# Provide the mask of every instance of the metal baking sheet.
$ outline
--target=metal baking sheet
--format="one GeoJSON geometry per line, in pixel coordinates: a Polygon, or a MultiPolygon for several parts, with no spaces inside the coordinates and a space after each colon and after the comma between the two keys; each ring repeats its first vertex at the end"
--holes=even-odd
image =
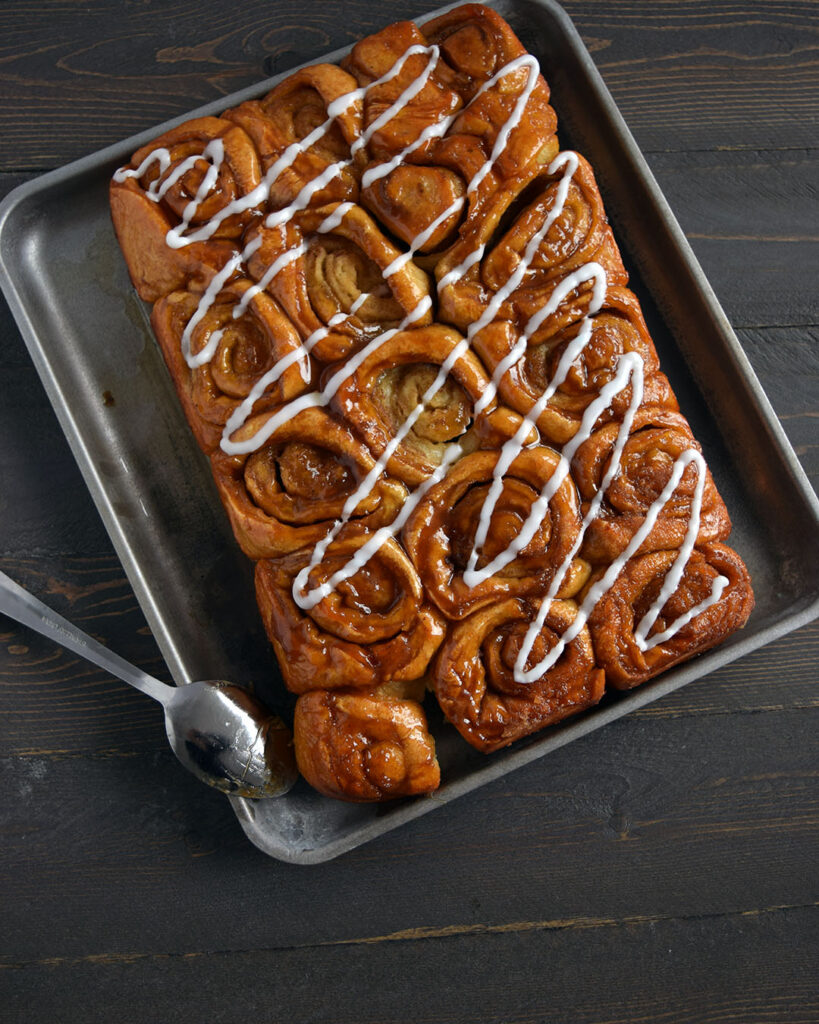
{"type": "MultiPolygon", "coordinates": [[[[294,69],[29,182],[11,193],[0,207],[0,266],[3,289],[92,495],[175,681],[221,676],[249,684],[287,718],[292,705],[283,688],[256,609],[250,564],[239,552],[221,508],[207,464],[191,437],[141,304],[132,289],[109,220],[107,190],[110,174],[140,146],[187,117],[215,113],[267,91],[294,69]]],[[[231,798],[248,837],[268,855],[291,862],[314,863],[329,859],[457,797],[703,675],[819,615],[819,505],[705,277],[570,20],[553,0],[500,0],[494,4],[542,65],[558,115],[561,146],[580,150],[595,168],[603,198],[666,372],[700,443],[735,524],[730,543],[743,555],[753,576],[757,605],[747,627],[722,646],[628,693],[607,695],[598,707],[488,757],[473,750],[434,711],[430,714],[445,782],[435,795],[381,805],[351,805],[324,798],[301,782],[284,798],[260,802],[231,798]]],[[[348,51],[339,49],[322,59],[335,62],[348,51]]]]}

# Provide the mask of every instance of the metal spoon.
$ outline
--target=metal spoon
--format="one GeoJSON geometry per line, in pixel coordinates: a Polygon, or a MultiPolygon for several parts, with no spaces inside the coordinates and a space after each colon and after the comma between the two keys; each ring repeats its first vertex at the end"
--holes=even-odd
{"type": "Polygon", "coordinates": [[[180,762],[200,780],[224,792],[252,798],[276,797],[288,791],[297,777],[289,730],[279,718],[271,713],[254,697],[239,686],[220,680],[199,681],[180,687],[169,686],[138,669],[63,618],[0,571],[0,612],[33,629],[116,676],[162,704],[165,710],[165,725],[170,744],[180,762]]]}

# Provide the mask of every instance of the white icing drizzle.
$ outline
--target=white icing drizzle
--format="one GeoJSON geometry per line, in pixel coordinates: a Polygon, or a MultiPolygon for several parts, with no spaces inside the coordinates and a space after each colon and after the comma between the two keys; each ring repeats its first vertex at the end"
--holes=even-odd
{"type": "MultiPolygon", "coordinates": [[[[729,581],[721,575],[714,580],[711,595],[654,637],[646,637],[680,581],[698,535],[706,469],[701,454],[690,448],[675,461],[670,479],[623,552],[588,593],[573,622],[542,662],[527,671],[525,665],[552,603],[611,482],[619,472],[622,455],[643,391],[643,363],[637,353],[626,353],[618,359],[615,376],[586,409],[578,432],[564,447],[557,466],[542,489],[517,537],[483,569],[476,569],[478,553],[485,542],[505,476],[524,447],[537,420],[592,336],[592,317],[603,306],[607,278],[600,264],[589,263],[568,275],[555,287],[546,304],[530,318],[512,351],[498,364],[492,379],[475,404],[476,416],[493,401],[504,375],[524,356],[529,338],[579,285],[594,282],[590,305],[577,334],[563,354],[552,380],[500,453],[481,515],[463,582],[472,588],[507,566],[529,544],[547,514],[549,502],[568,475],[571,459],[615,396],[631,382],[632,395],[618,432],[607,472],[583,520],[572,550],[557,570],[525,637],[513,673],[518,682],[531,682],[543,676],[582,629],[595,606],[648,535],[689,464],[697,465],[698,480],[685,538],[656,600],[634,631],[635,642],[642,652],[662,643],[720,599],[729,581]]],[[[429,58],[423,71],[351,145],[351,159],[334,163],[304,185],[291,205],[267,215],[265,227],[281,229],[283,245],[287,223],[349,165],[371,138],[426,86],[439,58],[438,46],[413,45],[378,80],[335,99],[327,108],[328,119],[303,139],[287,147],[254,190],[228,204],[197,231],[188,233],[195,212],[216,183],[225,155],[221,138],[211,140],[200,155],[188,156],[162,181],[173,160],[167,147],[151,151],[136,169],[120,168],[113,176],[117,182],[140,176],[155,162],[161,173],[146,192],[156,202],[202,158],[211,163],[178,225],[165,236],[169,247],[178,248],[211,238],[226,218],[262,207],[280,174],[332,127],[334,121],[375,87],[396,78],[411,55],[424,54],[429,58]]],[[[292,593],[299,607],[308,611],[363,567],[389,538],[397,536],[418,504],[465,451],[457,442],[446,447],[440,466],[408,497],[397,517],[366,540],[347,563],[320,586],[307,590],[310,572],[322,561],[330,545],[385,471],[388,462],[479,331],[495,320],[498,310],[522,281],[544,238],[563,210],[578,159],[572,151],[559,154],[547,170],[551,176],[564,169],[551,210],[538,231],[531,237],[517,267],[443,363],[436,377],[364,479],[345,502],[341,516],[314,549],[309,563],[296,577],[292,593]]],[[[359,310],[370,294],[362,292],[347,313],[339,312],[263,375],[226,424],[221,447],[229,454],[246,454],[261,447],[280,426],[306,408],[326,406],[340,387],[381,344],[425,315],[432,303],[427,296],[395,328],[383,332],[346,361],[320,391],[302,395],[278,409],[252,437],[240,443],[230,439],[251,414],[255,401],[292,365],[299,361],[304,381],[309,379],[309,352],[331,329],[359,310]]],[[[536,84],[540,68],[534,57],[526,54],[507,64],[480,88],[471,102],[511,73],[526,67],[527,80],[497,137],[490,156],[467,184],[466,195],[457,199],[382,271],[385,281],[409,262],[447,219],[460,211],[503,153],[536,84]]],[[[202,351],[191,354],[192,334],[229,279],[262,245],[258,234],[215,275],[184,331],[180,344],[189,367],[202,366],[214,357],[223,331],[214,331],[202,351]]],[[[361,179],[365,189],[401,165],[406,157],[432,139],[446,135],[458,113],[440,117],[391,160],[368,169],[361,179]]],[[[303,244],[282,253],[234,307],[233,317],[243,316],[253,298],[286,266],[306,252],[303,244]]],[[[484,255],[483,243],[438,282],[439,291],[461,280],[484,255]]],[[[319,225],[318,232],[335,231],[354,204],[342,203],[319,225]]]]}
{"type": "MultiPolygon", "coordinates": [[[[157,162],[160,166],[160,176],[166,172],[172,161],[171,155],[168,149],[164,147],[158,147],[147,155],[136,169],[131,169],[124,167],[117,169],[113,175],[113,180],[122,184],[130,178],[140,178],[153,163],[157,162]]],[[[154,183],[147,189],[150,193],[154,183]]]]}
{"type": "Polygon", "coordinates": [[[594,286],[588,314],[584,318],[584,322],[600,309],[605,298],[606,278],[602,267],[594,261],[581,267],[562,280],[553,291],[546,305],[530,318],[514,347],[499,363],[495,371],[490,385],[484,392],[475,406],[476,414],[483,410],[494,398],[504,375],[524,357],[529,339],[546,318],[554,313],[565,298],[581,285],[594,280],[594,286]]]}
{"type": "MultiPolygon", "coordinates": [[[[627,431],[642,395],[642,360],[634,353],[626,353],[619,358],[616,376],[602,388],[599,396],[586,408],[578,433],[563,447],[558,464],[543,487],[519,533],[506,549],[481,570],[473,569],[464,575],[467,586],[474,586],[498,572],[516,558],[532,540],[547,514],[549,503],[569,474],[571,461],[580,445],[590,436],[599,417],[610,405],[614,396],[624,388],[629,376],[636,377],[639,382],[633,389],[632,398],[627,414],[624,418],[612,458],[612,466],[615,473],[619,465],[620,455],[628,435],[627,431]]],[[[485,539],[494,505],[502,490],[503,477],[521,449],[517,436],[504,445],[493,477],[493,485],[480,512],[479,529],[485,539]],[[495,499],[490,506],[490,497],[495,499]]],[[[477,535],[476,542],[470,557],[469,567],[474,567],[476,559],[477,535]]],[[[579,540],[576,549],[562,567],[565,572],[579,547],[579,540]]],[[[599,495],[600,499],[605,488],[601,488],[599,495]]],[[[605,486],[614,478],[613,473],[605,486]]]]}
{"type": "Polygon", "coordinates": [[[374,165],[366,170],[362,175],[361,184],[362,189],[367,189],[378,180],[388,175],[399,166],[403,164],[406,157],[420,148],[429,141],[443,136],[457,117],[457,114],[447,115],[425,128],[415,140],[389,161],[374,165]]]}
{"type": "MultiPolygon", "coordinates": [[[[192,235],[182,236],[182,230],[188,226],[187,222],[169,231],[165,241],[174,248],[211,237],[223,219],[259,205],[262,187],[264,201],[281,172],[328,131],[338,117],[371,89],[394,78],[412,54],[427,54],[429,59],[423,73],[406,87],[400,95],[359,137],[351,148],[352,154],[368,142],[374,133],[386,124],[424,87],[438,60],[439,47],[414,46],[409,48],[385,75],[368,86],[339,97],[328,106],[329,118],[298,143],[292,144],[272,165],[261,185],[245,196],[231,202],[200,230],[192,235]]],[[[213,331],[206,346],[196,355],[191,354],[192,333],[229,279],[261,247],[261,237],[257,235],[213,277],[183,334],[182,349],[185,360],[192,369],[213,359],[223,331],[213,331]]],[[[264,221],[267,228],[283,228],[301,211],[307,208],[313,196],[354,162],[350,159],[331,164],[319,175],[305,184],[291,204],[270,214],[264,221]]],[[[234,318],[242,316],[251,300],[265,288],[281,270],[306,252],[306,246],[300,244],[280,256],[267,270],[260,280],[247,290],[233,312],[234,318]]],[[[344,203],[320,225],[319,231],[333,231],[353,204],[344,203]]],[[[192,217],[206,193],[201,188],[185,212],[192,217]]],[[[327,331],[345,320],[349,314],[336,314],[329,322],[327,331]]],[[[213,150],[212,157],[221,161],[224,151],[220,140],[216,140],[221,148],[213,150]]],[[[411,313],[410,324],[426,312],[418,306],[411,313]]],[[[236,410],[229,420],[234,431],[241,422],[238,418],[236,410]]],[[[309,349],[305,349],[304,358],[320,338],[314,335],[309,349]]],[[[241,407],[248,415],[253,405],[244,402],[241,407]]],[[[274,366],[269,382],[281,375],[274,366]]],[[[301,372],[305,378],[305,361],[301,372]]],[[[210,142],[204,152],[209,154],[210,142]]]]}
{"type": "MultiPolygon", "coordinates": [[[[494,321],[502,305],[520,285],[546,235],[562,212],[566,200],[571,179],[578,166],[577,154],[569,151],[560,154],[554,159],[547,170],[547,174],[556,174],[561,167],[565,168],[557,192],[554,204],[540,229],[532,236],[517,266],[504,284],[495,294],[478,320],[472,323],[467,330],[467,338],[471,341],[477,333],[494,321]]],[[[531,317],[518,344],[496,370],[490,387],[486,389],[475,405],[475,414],[480,413],[494,399],[501,379],[507,371],[524,353],[528,339],[541,323],[542,319],[535,323],[536,317],[531,317]]],[[[544,310],[550,311],[543,316],[551,315],[565,296],[586,279],[578,276],[582,271],[578,271],[559,286],[553,293],[544,310]]],[[[602,304],[605,288],[605,275],[603,275],[603,295],[599,295],[599,288],[595,293],[595,299],[600,298],[598,307],[602,304]]]]}
{"type": "MultiPolygon", "coordinates": [[[[293,589],[293,600],[304,610],[309,610],[330,594],[341,582],[352,577],[374,556],[387,540],[396,536],[406,523],[411,514],[432,487],[443,479],[450,466],[465,453],[459,444],[453,444],[445,450],[441,463],[431,475],[409,495],[395,520],[374,533],[330,579],[309,591],[306,589],[312,569],[321,562],[329,545],[353,513],[358,504],[366,494],[363,483],[345,504],[343,516],[336,523],[328,534],[315,548],[310,562],[295,578],[293,589]]],[[[376,465],[365,480],[376,480],[383,472],[383,466],[376,465]]]]}
{"type": "MultiPolygon", "coordinates": [[[[255,296],[266,289],[267,285],[287,266],[301,258],[307,251],[307,246],[301,241],[300,243],[285,251],[270,265],[260,279],[246,291],[241,300],[234,309],[233,315],[235,319],[243,314],[246,307],[255,296]]],[[[254,251],[258,250],[261,244],[261,236],[259,235],[250,243],[257,242],[254,251]]],[[[249,245],[241,255],[249,257],[252,253],[248,252],[249,245]]],[[[284,225],[279,225],[282,233],[286,238],[284,225]]]]}
{"type": "MultiPolygon", "coordinates": [[[[663,490],[648,509],[644,520],[620,556],[611,563],[606,572],[590,589],[573,622],[543,660],[526,672],[525,665],[537,636],[544,622],[553,597],[549,595],[544,599],[538,614],[529,627],[515,664],[515,678],[522,682],[532,682],[539,678],[555,664],[565,648],[581,631],[598,601],[612,586],[629,559],[633,557],[654,526],[661,510],[673,494],[687,465],[692,462],[698,467],[698,478],[695,505],[700,506],[706,471],[705,463],[699,452],[689,448],[675,460],[670,478],[663,490]]],[[[643,651],[667,639],[681,628],[690,618],[684,615],[667,629],[659,641],[656,637],[647,642],[643,638],[656,620],[663,606],[655,603],[638,626],[639,638],[634,634],[638,645],[643,651]]],[[[673,589],[667,592],[665,585],[660,595],[665,603],[677,585],[693,549],[699,527],[699,515],[694,515],[692,510],[685,542],[679,551],[672,572],[679,567],[673,589]]],[[[697,615],[717,602],[729,581],[724,576],[718,576],[714,582],[711,595],[696,607],[697,615]]]]}
{"type": "Polygon", "coordinates": [[[511,115],[504,123],[495,142],[489,159],[470,181],[466,193],[475,191],[500,157],[507,145],[512,130],[518,125],[526,105],[537,82],[540,70],[537,60],[529,54],[525,54],[504,65],[499,71],[478,90],[473,101],[492,88],[503,78],[521,68],[527,68],[527,80],[517,99],[511,115]]]}
{"type": "MultiPolygon", "coordinates": [[[[310,571],[321,561],[330,542],[350,517],[364,496],[371,491],[375,481],[386,469],[389,459],[422,413],[426,405],[444,384],[451,369],[469,348],[475,331],[486,325],[479,321],[443,362],[436,377],[376,462],[375,467],[345,506],[342,516],[327,538],[314,549],[310,562],[293,584],[293,598],[305,610],[315,606],[338,582],[351,576],[372,557],[389,536],[395,536],[431,485],[430,480],[442,479],[446,468],[464,452],[457,443],[446,449],[441,465],[430,478],[407,499],[401,512],[391,526],[380,529],[333,578],[336,582],[329,581],[310,592],[305,591],[310,571]]],[[[502,153],[512,129],[520,120],[525,104],[537,80],[539,68],[535,59],[527,55],[509,63],[478,91],[473,100],[502,77],[522,67],[528,67],[527,83],[512,112],[501,130],[490,157],[472,178],[467,189],[467,195],[478,186],[502,153]]],[[[399,270],[432,235],[439,225],[463,205],[464,199],[460,197],[410,243],[410,248],[381,272],[385,278],[399,270]]],[[[453,280],[461,278],[475,261],[468,258],[448,276],[453,280]]],[[[565,162],[577,164],[576,154],[570,154],[555,164],[559,167],[565,162]]],[[[391,332],[374,339],[380,345],[391,332]]]]}
{"type": "Polygon", "coordinates": [[[200,184],[195,195],[186,206],[183,212],[181,224],[177,231],[183,231],[188,228],[200,204],[210,192],[216,183],[224,158],[224,145],[221,138],[215,138],[208,143],[200,157],[193,155],[176,167],[157,190],[156,195],[157,200],[161,199],[172,186],[190,169],[202,158],[209,159],[211,163],[200,184]]]}
{"type": "Polygon", "coordinates": [[[427,296],[411,311],[405,316],[398,326],[382,333],[356,353],[331,377],[322,391],[299,396],[277,410],[253,436],[241,443],[224,436],[221,443],[222,450],[231,455],[247,454],[260,448],[281,425],[291,419],[304,409],[312,407],[326,407],[343,382],[350,377],[367,357],[389,338],[410,326],[416,320],[421,318],[431,308],[431,299],[427,296]]]}
{"type": "Polygon", "coordinates": [[[701,513],[702,498],[707,471],[706,464],[700,453],[693,449],[688,449],[679,456],[675,462],[671,478],[678,482],[690,462],[697,466],[698,479],[685,538],[679,550],[672,567],[667,573],[660,591],[653,604],[640,621],[634,633],[635,642],[643,652],[667,640],[686,624],[718,601],[730,580],[719,574],[713,581],[711,595],[679,617],[663,632],[647,639],[648,634],[666,603],[676,591],[696,542],[701,513]]]}
{"type": "MultiPolygon", "coordinates": [[[[218,137],[209,141],[202,153],[194,153],[178,163],[167,177],[163,177],[172,163],[170,151],[165,147],[160,147],[148,154],[136,169],[120,168],[113,175],[114,181],[123,182],[130,178],[140,178],[153,163],[158,162],[160,173],[144,192],[150,200],[158,203],[177,182],[201,160],[210,161],[210,165],[202,179],[195,195],[186,205],[179,225],[171,229],[166,236],[166,243],[174,249],[198,239],[184,237],[200,204],[212,190],[217,181],[225,155],[223,140],[218,137]]],[[[212,220],[202,229],[210,232],[206,237],[210,237],[225,217],[221,217],[211,230],[212,220]]]]}
{"type": "MultiPolygon", "coordinates": [[[[724,575],[718,575],[712,582],[712,591],[709,596],[680,616],[664,631],[655,635],[647,640],[644,635],[635,634],[635,640],[639,648],[644,652],[672,638],[680,629],[720,600],[725,589],[730,581],[724,575]]],[[[673,590],[668,593],[668,598],[673,594],[673,590]]]]}
{"type": "MultiPolygon", "coordinates": [[[[361,135],[351,145],[350,152],[353,157],[368,144],[373,135],[387,124],[408,103],[424,89],[439,59],[439,48],[434,45],[428,48],[421,47],[415,52],[428,54],[430,58],[421,74],[409,84],[393,103],[375,119],[361,135]]],[[[410,51],[406,52],[405,57],[409,55],[410,51]]],[[[404,59],[402,58],[401,67],[404,59]]]]}
{"type": "Polygon", "coordinates": [[[326,217],[321,223],[317,229],[319,233],[328,233],[333,231],[340,226],[347,213],[355,207],[355,204],[351,202],[343,202],[338,205],[335,210],[326,217]]]}
{"type": "Polygon", "coordinates": [[[483,242],[467,256],[462,263],[457,266],[450,271],[438,282],[437,289],[439,293],[446,287],[457,282],[465,276],[469,269],[482,259],[485,251],[486,246],[483,242]]]}
{"type": "Polygon", "coordinates": [[[214,277],[203,295],[194,313],[186,326],[181,339],[182,352],[188,366],[193,369],[210,362],[216,353],[223,331],[217,330],[212,332],[206,345],[196,355],[190,350],[193,333],[215,301],[218,295],[241,264],[242,253],[231,258],[214,277]]]}

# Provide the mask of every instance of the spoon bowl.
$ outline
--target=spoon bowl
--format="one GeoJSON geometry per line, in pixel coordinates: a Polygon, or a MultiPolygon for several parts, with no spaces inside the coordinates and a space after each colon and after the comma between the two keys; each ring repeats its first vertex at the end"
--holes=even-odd
{"type": "Polygon", "coordinates": [[[164,705],[167,738],[179,761],[200,780],[223,792],[256,799],[280,796],[289,790],[298,776],[290,733],[284,723],[246,689],[222,680],[206,680],[179,687],[169,686],[145,673],[99,643],[0,572],[0,612],[33,629],[123,680],[164,705]]]}
{"type": "Polygon", "coordinates": [[[278,716],[273,715],[248,691],[223,680],[197,681],[171,690],[165,706],[165,727],[170,744],[180,762],[200,780],[226,793],[253,798],[276,797],[288,791],[297,777],[290,732],[278,716]]]}

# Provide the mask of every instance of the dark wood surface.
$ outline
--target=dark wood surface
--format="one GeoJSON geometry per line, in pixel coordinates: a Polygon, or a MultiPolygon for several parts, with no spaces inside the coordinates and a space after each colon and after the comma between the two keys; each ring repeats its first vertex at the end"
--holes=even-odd
{"type": "MultiPolygon", "coordinates": [[[[152,703],[10,621],[0,617],[0,1021],[469,1022],[584,1024],[817,1021],[817,680],[819,625],[813,624],[481,790],[326,865],[299,868],[267,859],[247,842],[226,800],[187,777],[166,747],[160,713],[152,703]]],[[[814,486],[819,472],[819,309],[819,6],[809,0],[566,0],[572,15],[706,271],[814,486]]],[[[159,0],[17,0],[0,5],[0,185],[5,192],[23,180],[361,36],[396,18],[433,8],[434,2],[338,2],[159,0]]],[[[7,309],[0,309],[0,568],[128,658],[161,675],[164,667],[7,309]]]]}

